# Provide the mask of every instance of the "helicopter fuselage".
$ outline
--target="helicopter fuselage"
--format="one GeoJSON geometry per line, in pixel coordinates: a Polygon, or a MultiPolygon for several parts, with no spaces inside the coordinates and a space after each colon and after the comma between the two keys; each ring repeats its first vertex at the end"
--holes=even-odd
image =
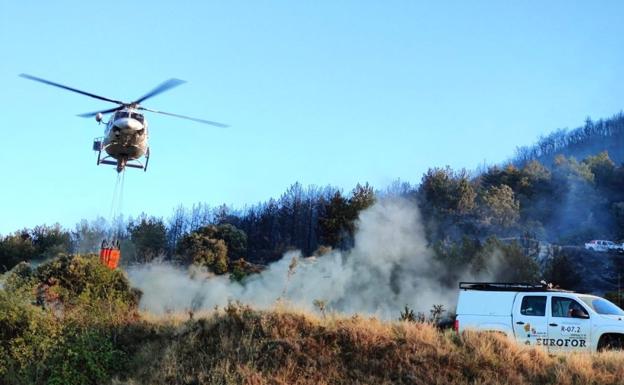
{"type": "Polygon", "coordinates": [[[143,115],[131,109],[123,109],[112,115],[106,126],[105,135],[102,147],[110,157],[117,159],[133,160],[142,157],[146,153],[148,146],[148,124],[143,115]]]}
{"type": "MultiPolygon", "coordinates": [[[[93,150],[98,151],[97,165],[104,164],[116,166],[117,172],[121,172],[127,167],[139,168],[146,171],[149,159],[148,134],[148,123],[143,114],[137,112],[137,110],[130,107],[125,107],[113,113],[107,123],[103,138],[95,138],[93,150]],[[138,160],[145,155],[145,164],[138,160]],[[103,149],[107,154],[103,159],[101,155],[103,149]]],[[[102,114],[96,114],[96,120],[102,123],[102,114]]]]}

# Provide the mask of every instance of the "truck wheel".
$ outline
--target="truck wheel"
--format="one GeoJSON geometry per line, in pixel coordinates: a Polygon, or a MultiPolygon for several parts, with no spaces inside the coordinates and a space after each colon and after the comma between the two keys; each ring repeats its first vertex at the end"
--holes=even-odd
{"type": "Polygon", "coordinates": [[[600,337],[597,349],[598,351],[617,350],[624,350],[624,335],[614,334],[606,334],[600,337]]]}

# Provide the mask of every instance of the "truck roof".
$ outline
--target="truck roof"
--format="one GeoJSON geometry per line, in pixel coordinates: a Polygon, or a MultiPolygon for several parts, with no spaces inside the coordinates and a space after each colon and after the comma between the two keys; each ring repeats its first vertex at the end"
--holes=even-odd
{"type": "Polygon", "coordinates": [[[557,289],[552,289],[547,285],[523,283],[483,282],[461,282],[460,287],[459,296],[456,311],[456,315],[467,315],[501,317],[510,317],[512,313],[515,300],[520,293],[531,293],[528,295],[546,295],[550,293],[568,293],[573,294],[573,292],[557,289]]]}
{"type": "Polygon", "coordinates": [[[460,290],[498,291],[523,292],[571,292],[566,290],[555,288],[553,288],[546,284],[519,283],[499,282],[460,282],[459,285],[460,290]]]}

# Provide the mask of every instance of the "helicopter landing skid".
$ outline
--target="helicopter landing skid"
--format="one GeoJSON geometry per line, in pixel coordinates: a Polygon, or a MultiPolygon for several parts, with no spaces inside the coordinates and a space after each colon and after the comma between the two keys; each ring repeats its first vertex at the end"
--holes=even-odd
{"type": "Polygon", "coordinates": [[[122,172],[126,167],[142,169],[146,172],[149,159],[149,150],[147,151],[146,156],[146,162],[144,166],[139,160],[128,161],[128,158],[123,158],[115,159],[110,156],[107,156],[101,159],[101,149],[98,153],[97,165],[103,164],[116,166],[118,173],[122,172]]]}

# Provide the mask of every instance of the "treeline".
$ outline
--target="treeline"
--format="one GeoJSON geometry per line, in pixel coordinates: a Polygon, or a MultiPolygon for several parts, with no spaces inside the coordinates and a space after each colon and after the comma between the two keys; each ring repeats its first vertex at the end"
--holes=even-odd
{"type": "Polygon", "coordinates": [[[523,166],[492,167],[476,177],[463,170],[457,171],[447,168],[430,168],[417,186],[397,182],[385,191],[376,191],[368,184],[358,185],[347,194],[336,188],[303,187],[298,183],[294,184],[279,198],[238,210],[226,206],[212,207],[199,203],[190,208],[177,207],[169,218],[159,218],[143,214],[137,218],[119,219],[111,224],[102,219],[80,221],[73,230],[64,229],[60,225],[44,226],[21,230],[2,238],[0,245],[0,263],[7,269],[21,260],[44,258],[60,252],[97,252],[103,239],[120,239],[126,261],[147,262],[155,258],[192,260],[190,236],[204,236],[218,255],[218,239],[229,249],[229,260],[243,258],[255,264],[267,264],[280,258],[285,251],[297,249],[310,256],[323,247],[346,249],[351,247],[359,212],[383,197],[398,196],[411,200],[420,207],[429,243],[456,242],[465,237],[482,241],[489,237],[528,237],[554,243],[579,245],[591,238],[620,240],[624,238],[624,168],[615,164],[605,152],[578,161],[572,157],[558,156],[551,167],[534,160],[523,166]]]}
{"type": "Polygon", "coordinates": [[[311,255],[323,247],[346,249],[351,247],[359,213],[382,197],[399,196],[411,200],[420,207],[429,241],[432,245],[459,242],[464,238],[483,241],[489,237],[527,237],[555,243],[579,245],[591,238],[624,239],[624,168],[615,164],[605,152],[578,161],[570,157],[558,156],[551,167],[534,160],[523,166],[493,167],[474,177],[464,170],[456,171],[449,168],[433,168],[427,171],[417,186],[397,182],[385,191],[374,191],[370,184],[358,185],[347,194],[336,188],[303,187],[298,183],[294,184],[279,198],[239,210],[225,206],[213,207],[200,203],[190,208],[179,207],[166,219],[143,215],[109,224],[102,220],[82,221],[71,231],[56,225],[25,229],[4,237],[0,243],[0,261],[6,270],[21,260],[43,258],[61,252],[94,252],[98,250],[102,239],[121,239],[125,262],[148,262],[159,257],[191,263],[201,259],[208,265],[219,259],[223,271],[224,260],[234,261],[242,258],[251,263],[264,265],[281,258],[284,252],[293,249],[302,250],[304,255],[311,255]]]}
{"type": "Polygon", "coordinates": [[[304,188],[296,182],[277,200],[273,199],[241,210],[235,210],[225,206],[214,207],[204,204],[197,204],[190,208],[178,206],[169,218],[160,218],[143,214],[137,218],[119,218],[110,224],[101,217],[91,221],[83,220],[72,230],[63,229],[60,225],[44,226],[17,231],[0,239],[0,271],[6,271],[21,261],[42,260],[60,253],[90,253],[98,251],[104,239],[120,241],[124,263],[146,263],[158,258],[176,261],[181,263],[205,265],[218,274],[241,268],[255,270],[254,265],[265,265],[280,258],[285,251],[297,249],[309,256],[320,248],[348,248],[352,245],[356,219],[360,211],[374,203],[375,195],[372,186],[358,184],[349,194],[345,194],[339,189],[331,187],[318,188],[314,186],[304,188]]]}
{"type": "Polygon", "coordinates": [[[515,155],[510,162],[517,166],[522,166],[533,160],[537,160],[546,165],[552,165],[557,155],[573,156],[578,159],[607,150],[614,161],[618,163],[624,162],[624,114],[620,112],[609,119],[593,121],[588,117],[584,125],[572,130],[562,129],[557,130],[546,136],[540,138],[535,145],[518,147],[515,155]]]}
{"type": "Polygon", "coordinates": [[[521,167],[510,165],[503,167],[492,167],[480,175],[472,177],[465,171],[456,172],[450,169],[430,169],[424,177],[417,191],[419,204],[426,220],[429,239],[434,241],[446,239],[457,240],[464,236],[480,239],[493,235],[502,237],[527,236],[554,243],[579,245],[591,238],[620,240],[624,238],[624,167],[616,165],[605,152],[578,161],[572,157],[557,156],[552,166],[548,167],[534,160],[521,167]]]}

